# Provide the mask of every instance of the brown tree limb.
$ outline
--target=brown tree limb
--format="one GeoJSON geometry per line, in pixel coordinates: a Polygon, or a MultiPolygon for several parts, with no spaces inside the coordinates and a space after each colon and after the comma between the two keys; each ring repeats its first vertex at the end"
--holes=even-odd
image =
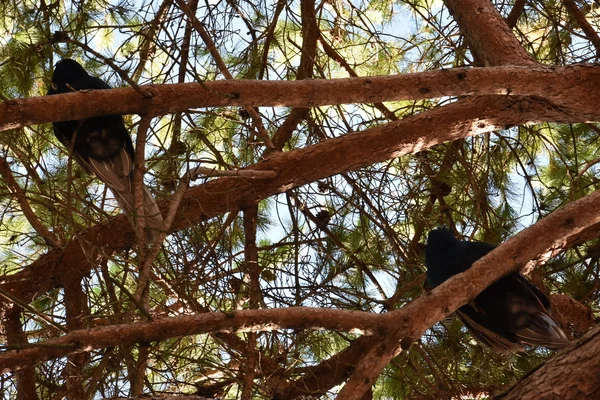
{"type": "Polygon", "coordinates": [[[0,131],[53,121],[80,119],[103,115],[120,114],[137,114],[155,116],[201,107],[218,106],[241,106],[310,107],[336,104],[371,103],[386,101],[413,100],[451,96],[480,95],[532,95],[544,97],[560,103],[568,103],[575,107],[580,103],[595,101],[600,90],[600,66],[588,64],[554,68],[539,66],[521,66],[478,68],[457,68],[399,75],[320,80],[280,81],[229,80],[198,83],[169,84],[141,86],[142,90],[152,94],[150,99],[131,88],[118,88],[107,90],[79,92],[11,100],[0,103],[0,131]]]}
{"type": "MultiPolygon", "coordinates": [[[[302,33],[302,45],[300,59],[300,64],[298,68],[296,77],[297,81],[309,79],[313,78],[313,70],[319,34],[314,0],[301,0],[300,5],[302,33]]],[[[293,132],[301,121],[307,118],[309,109],[304,107],[298,107],[291,110],[285,120],[279,127],[273,136],[273,142],[276,149],[281,150],[291,137],[293,132]]]]}
{"type": "MultiPolygon", "coordinates": [[[[139,62],[132,74],[132,80],[137,83],[139,80],[145,68],[146,63],[154,53],[156,48],[156,44],[155,39],[160,27],[164,22],[166,12],[172,3],[172,0],[163,0],[155,16],[150,23],[150,27],[145,28],[140,31],[140,36],[142,36],[139,54],[139,62]]],[[[182,57],[185,53],[184,52],[185,48],[182,48],[182,57]]]]}
{"type": "MultiPolygon", "coordinates": [[[[493,96],[468,99],[416,115],[382,126],[332,139],[303,149],[273,155],[263,162],[256,165],[252,169],[280,171],[278,177],[271,180],[257,180],[247,181],[237,178],[221,178],[191,189],[185,193],[170,231],[183,228],[223,213],[244,208],[257,201],[278,193],[330,176],[396,157],[418,152],[444,142],[488,132],[511,125],[520,125],[536,121],[576,122],[600,119],[600,113],[596,106],[600,101],[592,101],[589,96],[586,103],[581,95],[576,109],[559,107],[542,99],[507,96],[493,96]],[[298,176],[297,170],[303,170],[302,176],[298,176]]],[[[61,286],[64,276],[75,273],[85,274],[91,268],[89,255],[82,249],[80,242],[94,243],[96,247],[114,251],[127,248],[131,243],[132,228],[123,215],[105,224],[93,227],[68,244],[62,249],[53,250],[25,268],[22,272],[3,278],[0,287],[25,301],[54,287],[61,286]]]]}
{"type": "MultiPolygon", "coordinates": [[[[342,56],[333,48],[321,33],[319,36],[319,41],[321,44],[325,53],[332,59],[339,63],[346,71],[351,77],[357,77],[359,76],[354,70],[343,56],[342,56]]],[[[372,105],[376,108],[390,121],[398,120],[398,117],[381,102],[377,102],[372,105]]]]}
{"type": "MultiPolygon", "coordinates": [[[[74,275],[69,277],[64,289],[64,296],[66,320],[67,330],[72,331],[79,330],[85,328],[85,322],[89,322],[89,309],[87,305],[87,297],[83,290],[82,285],[81,278],[74,275]]],[[[76,354],[69,354],[64,370],[66,378],[66,386],[67,390],[66,397],[70,400],[78,400],[84,398],[84,383],[85,379],[84,374],[84,367],[89,361],[90,357],[88,353],[78,353],[76,354]]]]}
{"type": "MultiPolygon", "coordinates": [[[[146,224],[145,215],[145,207],[143,183],[143,178],[145,170],[145,147],[148,132],[152,118],[146,116],[142,116],[138,128],[136,139],[136,149],[134,157],[133,181],[134,207],[134,213],[132,217],[132,221],[137,236],[138,250],[140,259],[143,259],[146,253],[145,249],[147,236],[145,233],[146,224]]],[[[139,285],[145,286],[149,271],[141,270],[140,273],[139,285]]],[[[141,293],[138,299],[141,300],[141,293]]]]}
{"type": "Polygon", "coordinates": [[[562,0],[569,13],[575,19],[587,38],[594,46],[597,54],[600,54],[600,37],[596,31],[587,20],[585,14],[580,10],[575,1],[571,0],[562,0]]]}
{"type": "Polygon", "coordinates": [[[153,396],[141,395],[143,396],[129,397],[123,397],[113,398],[110,400],[217,400],[213,398],[209,398],[202,396],[189,395],[175,396],[153,396]]]}
{"type": "Polygon", "coordinates": [[[340,398],[351,400],[360,398],[372,384],[381,371],[400,350],[400,344],[405,349],[435,323],[474,297],[498,278],[519,270],[538,259],[544,259],[557,254],[569,243],[587,233],[600,223],[600,215],[596,212],[600,204],[600,190],[554,212],[532,226],[525,229],[476,262],[469,270],[450,279],[432,291],[422,296],[396,312],[387,313],[384,317],[389,318],[392,331],[365,356],[348,382],[339,394],[340,398]]]}
{"type": "Polygon", "coordinates": [[[277,171],[255,170],[240,169],[232,170],[217,170],[213,168],[203,167],[196,167],[190,171],[188,176],[195,177],[198,175],[213,176],[236,176],[241,178],[252,179],[271,179],[276,178],[278,174],[277,171]]]}
{"type": "MultiPolygon", "coordinates": [[[[260,286],[260,268],[258,254],[258,250],[256,244],[256,236],[258,213],[258,204],[255,204],[243,210],[243,222],[245,238],[244,259],[244,281],[248,281],[249,293],[249,309],[258,309],[262,298],[262,294],[260,286]]],[[[253,385],[256,374],[256,369],[258,352],[256,348],[257,344],[257,332],[248,332],[247,338],[245,363],[243,369],[242,391],[241,400],[251,400],[253,395],[253,385]]]]}
{"type": "MultiPolygon", "coordinates": [[[[6,312],[4,320],[2,324],[5,330],[7,344],[10,346],[22,346],[27,344],[27,336],[24,334],[21,319],[22,311],[20,307],[15,306],[6,312]]],[[[16,372],[17,400],[37,400],[35,373],[35,367],[30,366],[16,372]]]]}
{"type": "Polygon", "coordinates": [[[367,351],[375,345],[381,339],[376,336],[362,336],[353,342],[344,350],[315,366],[308,367],[302,370],[303,374],[300,379],[278,387],[273,398],[275,400],[289,400],[299,398],[303,396],[312,396],[317,398],[325,394],[329,389],[342,383],[347,380],[350,374],[367,351]]]}
{"type": "Polygon", "coordinates": [[[509,27],[492,2],[479,0],[445,0],[444,2],[459,26],[461,33],[465,35],[471,51],[484,61],[485,65],[497,66],[502,65],[536,65],[537,63],[524,49],[522,45],[516,38],[509,27]]]}
{"type": "Polygon", "coordinates": [[[526,4],[526,0],[516,0],[509,14],[506,19],[506,23],[511,29],[515,27],[519,19],[523,12],[525,4],[526,4]]]}
{"type": "Polygon", "coordinates": [[[148,365],[150,349],[150,345],[146,343],[142,343],[139,347],[137,353],[138,355],[133,367],[130,371],[129,377],[130,385],[130,396],[138,396],[142,395],[143,391],[146,374],[146,370],[148,365]]]}
{"type": "Polygon", "coordinates": [[[119,345],[130,345],[164,340],[170,338],[212,332],[238,332],[267,331],[281,329],[323,329],[370,334],[377,328],[382,315],[354,311],[319,309],[304,307],[283,309],[233,311],[228,313],[206,313],[189,316],[156,319],[152,321],[140,322],[73,331],[57,339],[27,346],[23,349],[6,351],[0,354],[0,373],[16,370],[43,361],[78,353],[119,345]]]}
{"type": "Polygon", "coordinates": [[[600,326],[598,326],[564,351],[557,355],[537,369],[530,373],[508,390],[494,397],[496,400],[538,399],[542,400],[557,399],[565,400],[592,399],[600,397],[600,344],[600,326]]]}

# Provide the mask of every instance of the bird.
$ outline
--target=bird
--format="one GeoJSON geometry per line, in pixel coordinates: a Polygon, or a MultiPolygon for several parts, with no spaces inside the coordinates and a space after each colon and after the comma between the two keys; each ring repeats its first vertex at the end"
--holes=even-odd
{"type": "MultiPolygon", "coordinates": [[[[500,353],[524,351],[525,346],[541,346],[555,350],[568,346],[571,342],[558,324],[550,315],[550,302],[547,296],[519,272],[514,272],[491,284],[469,303],[459,308],[456,313],[473,336],[489,348],[500,353]]],[[[467,270],[479,259],[497,247],[484,242],[458,240],[446,226],[430,231],[425,251],[426,277],[426,285],[431,289],[435,288],[451,277],[467,270]]]]}
{"type": "MultiPolygon", "coordinates": [[[[93,174],[106,184],[114,195],[124,213],[128,216],[130,222],[134,225],[135,206],[133,190],[134,163],[135,155],[132,140],[121,115],[109,115],[85,119],[53,122],[53,130],[56,137],[74,156],[75,160],[87,171],[93,174]]],[[[57,62],[55,66],[50,87],[47,94],[52,95],[67,93],[84,90],[102,90],[112,88],[108,84],[99,78],[92,76],[76,61],[72,59],[66,58],[57,62]]],[[[148,243],[152,243],[160,231],[164,231],[164,222],[159,208],[147,186],[143,184],[143,200],[146,229],[145,235],[148,243]]]]}

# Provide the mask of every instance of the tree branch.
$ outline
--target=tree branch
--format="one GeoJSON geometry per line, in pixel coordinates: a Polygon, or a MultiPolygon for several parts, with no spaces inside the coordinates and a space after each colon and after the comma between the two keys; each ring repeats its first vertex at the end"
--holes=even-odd
{"type": "Polygon", "coordinates": [[[600,223],[600,215],[596,212],[600,204],[600,190],[554,212],[530,227],[525,229],[480,259],[466,272],[455,276],[398,311],[384,315],[389,321],[391,332],[366,355],[340,394],[340,398],[351,400],[360,398],[372,384],[381,371],[400,350],[400,344],[405,349],[435,323],[473,298],[492,283],[501,277],[518,270],[538,259],[543,259],[558,254],[565,245],[600,223]]]}
{"type": "Polygon", "coordinates": [[[505,95],[530,95],[541,96],[574,107],[592,101],[599,102],[600,82],[600,66],[588,64],[555,68],[522,66],[479,68],[460,68],[399,75],[320,80],[280,81],[227,80],[199,83],[168,84],[141,86],[143,91],[151,93],[150,99],[131,88],[117,88],[108,90],[86,91],[5,101],[0,104],[0,131],[53,121],[82,119],[101,115],[136,114],[155,116],[201,107],[218,106],[242,106],[311,107],[336,104],[371,103],[387,101],[412,100],[453,96],[500,94],[505,95]]]}
{"type": "MultiPolygon", "coordinates": [[[[183,196],[177,215],[169,231],[175,231],[223,213],[241,209],[275,194],[330,176],[389,159],[421,151],[441,143],[491,131],[513,125],[520,125],[539,120],[541,115],[545,121],[567,122],[600,119],[600,112],[593,101],[582,102],[578,109],[565,109],[541,99],[506,96],[492,96],[467,99],[378,127],[350,134],[298,150],[273,155],[249,169],[279,171],[278,176],[271,180],[246,180],[238,178],[223,178],[211,181],[187,191],[183,196]],[[298,176],[297,170],[303,170],[302,176],[298,176]]],[[[118,216],[106,224],[95,226],[61,249],[52,250],[35,262],[24,268],[23,272],[4,277],[1,287],[26,301],[52,288],[60,285],[65,276],[75,273],[85,274],[91,267],[89,260],[94,258],[81,247],[80,242],[94,243],[95,247],[116,251],[131,246],[131,226],[123,216],[118,216]]],[[[591,230],[585,234],[587,238],[596,237],[591,230]]]]}
{"type": "Polygon", "coordinates": [[[39,362],[57,358],[76,353],[87,352],[97,349],[119,345],[130,345],[164,340],[170,338],[212,332],[239,332],[268,331],[280,329],[325,329],[366,334],[372,334],[382,319],[382,315],[354,311],[319,309],[302,307],[283,309],[233,311],[229,313],[205,313],[189,316],[157,319],[147,322],[140,322],[73,331],[57,339],[31,345],[18,350],[13,350],[0,353],[0,373],[16,370],[39,362]]]}
{"type": "Polygon", "coordinates": [[[537,63],[525,50],[522,45],[513,34],[511,30],[492,2],[479,0],[443,0],[450,12],[459,26],[461,33],[465,35],[471,51],[484,61],[485,65],[536,65],[537,63]]]}
{"type": "Polygon", "coordinates": [[[494,397],[497,400],[512,400],[533,398],[540,399],[561,399],[565,400],[586,399],[591,399],[600,397],[600,344],[600,326],[591,331],[573,345],[550,360],[534,371],[529,374],[510,389],[494,397]]]}
{"type": "Polygon", "coordinates": [[[20,206],[21,210],[28,221],[35,230],[46,242],[48,244],[56,248],[61,247],[61,243],[52,232],[51,233],[42,222],[38,218],[33,210],[30,206],[25,193],[14,178],[10,169],[8,163],[4,157],[0,157],[0,174],[7,186],[15,195],[20,206]]]}

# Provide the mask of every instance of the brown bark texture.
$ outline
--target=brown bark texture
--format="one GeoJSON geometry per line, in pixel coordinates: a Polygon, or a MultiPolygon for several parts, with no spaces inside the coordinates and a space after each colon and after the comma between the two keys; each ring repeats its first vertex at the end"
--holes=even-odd
{"type": "Polygon", "coordinates": [[[477,58],[483,60],[485,66],[514,65],[536,65],[535,61],[526,52],[521,44],[512,33],[509,27],[491,2],[478,0],[444,0],[446,5],[460,28],[461,33],[465,35],[470,48],[477,58]]]}
{"type": "Polygon", "coordinates": [[[146,92],[151,93],[152,97],[146,97],[132,88],[119,88],[92,92],[88,91],[12,100],[0,103],[0,131],[53,121],[77,119],[113,114],[138,114],[154,116],[183,111],[193,108],[217,106],[237,106],[314,107],[324,105],[424,99],[446,96],[483,95],[526,95],[541,96],[574,108],[580,103],[584,104],[597,96],[600,66],[585,64],[553,68],[532,65],[496,66],[485,68],[456,68],[398,75],[317,80],[283,81],[228,80],[200,83],[188,83],[140,86],[146,92]]]}
{"type": "Polygon", "coordinates": [[[523,399],[558,400],[595,399],[600,398],[600,327],[596,327],[575,343],[565,350],[551,359],[539,368],[529,374],[513,387],[501,394],[495,396],[494,399],[511,400],[523,399]]]}

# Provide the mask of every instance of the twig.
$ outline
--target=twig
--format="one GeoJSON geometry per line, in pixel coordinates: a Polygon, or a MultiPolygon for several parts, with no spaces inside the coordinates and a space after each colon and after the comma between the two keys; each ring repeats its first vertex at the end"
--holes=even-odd
{"type": "Polygon", "coordinates": [[[179,207],[179,205],[188,187],[190,179],[189,172],[181,180],[173,196],[168,212],[164,221],[164,231],[159,233],[146,256],[140,268],[140,275],[134,298],[140,299],[145,290],[150,278],[150,266],[161,250],[161,245],[169,231],[179,207]]]}
{"type": "Polygon", "coordinates": [[[4,157],[0,157],[0,174],[9,188],[15,195],[23,213],[31,225],[41,237],[42,236],[46,242],[54,247],[60,248],[62,245],[55,235],[46,228],[43,223],[39,220],[30,206],[27,200],[25,193],[16,181],[13,176],[7,161],[4,157]]]}
{"type": "Polygon", "coordinates": [[[144,259],[145,253],[146,238],[145,231],[146,226],[145,213],[144,188],[143,177],[145,170],[145,146],[147,135],[151,120],[151,117],[146,116],[142,116],[138,129],[136,140],[136,146],[135,151],[133,184],[134,204],[134,212],[133,219],[135,224],[134,229],[136,230],[138,242],[138,250],[140,255],[140,259],[144,259]]]}
{"type": "Polygon", "coordinates": [[[73,39],[68,39],[65,43],[71,43],[76,45],[80,47],[86,51],[92,54],[97,58],[101,59],[104,63],[108,65],[119,74],[120,77],[126,82],[135,90],[142,95],[147,98],[151,98],[152,96],[151,92],[144,90],[135,82],[128,76],[127,72],[122,69],[115,64],[112,59],[108,58],[104,56],[100,53],[94,50],[86,44],[73,39]]]}
{"type": "MultiPolygon", "coordinates": [[[[125,294],[138,308],[147,318],[148,320],[152,320],[152,315],[147,309],[145,305],[138,300],[127,288],[115,279],[109,276],[110,281],[120,288],[125,294]]],[[[138,280],[138,288],[139,290],[140,284],[138,280]]]]}
{"type": "Polygon", "coordinates": [[[65,333],[70,333],[67,329],[56,323],[51,319],[47,316],[40,312],[6,291],[0,288],[0,295],[10,301],[24,309],[30,312],[34,315],[39,317],[52,326],[61,331],[65,333]]]}
{"type": "MultiPolygon", "coordinates": [[[[191,22],[194,29],[198,32],[208,49],[216,63],[218,68],[227,80],[234,80],[226,65],[220,55],[211,37],[206,30],[201,22],[196,18],[195,14],[185,2],[184,0],[174,0],[191,22]]],[[[244,106],[245,109],[251,117],[257,129],[257,133],[261,138],[268,149],[272,150],[276,149],[263,125],[260,117],[253,107],[248,106],[244,106]]]]}

